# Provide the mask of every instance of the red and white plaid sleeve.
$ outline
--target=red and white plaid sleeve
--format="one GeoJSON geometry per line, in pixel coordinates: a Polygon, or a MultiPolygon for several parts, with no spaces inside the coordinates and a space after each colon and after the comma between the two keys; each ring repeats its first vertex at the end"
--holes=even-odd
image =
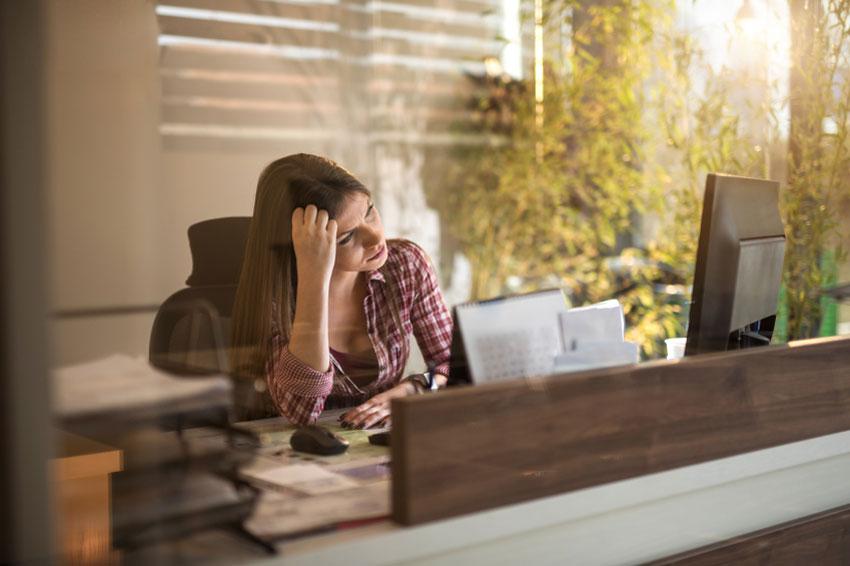
{"type": "Polygon", "coordinates": [[[411,270],[412,284],[415,290],[411,308],[411,321],[415,337],[426,362],[435,366],[436,373],[448,376],[452,328],[452,318],[440,289],[435,271],[426,253],[417,245],[409,243],[408,248],[411,258],[411,270]]]}
{"type": "Polygon", "coordinates": [[[293,423],[301,425],[315,422],[323,411],[325,400],[332,390],[334,372],[332,367],[325,372],[318,371],[304,363],[289,351],[288,345],[283,343],[278,334],[273,339],[273,352],[267,368],[267,383],[270,394],[280,413],[293,423]]]}

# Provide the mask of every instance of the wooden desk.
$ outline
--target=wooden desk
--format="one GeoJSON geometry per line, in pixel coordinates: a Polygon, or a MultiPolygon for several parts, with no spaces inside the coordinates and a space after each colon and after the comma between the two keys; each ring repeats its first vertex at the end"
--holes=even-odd
{"type": "Polygon", "coordinates": [[[784,563],[844,563],[850,554],[850,408],[850,339],[836,338],[798,343],[788,346],[509,383],[399,400],[394,406],[395,436],[404,440],[393,445],[394,490],[395,504],[407,513],[443,513],[424,523],[414,519],[410,527],[386,524],[352,533],[334,533],[288,543],[276,564],[348,564],[353,559],[372,564],[424,563],[553,564],[620,564],[655,560],[667,564],[721,564],[740,559],[784,563]],[[548,445],[534,442],[549,437],[548,445]]]}
{"type": "Polygon", "coordinates": [[[294,565],[409,564],[613,564],[646,562],[720,564],[738,557],[783,563],[839,563],[850,554],[850,481],[850,339],[840,338],[799,343],[790,346],[484,386],[394,401],[393,481],[395,498],[411,526],[382,522],[361,529],[338,531],[280,543],[281,555],[262,563],[294,565]]]}
{"type": "Polygon", "coordinates": [[[356,563],[380,565],[415,564],[444,565],[470,564],[507,565],[521,564],[554,565],[634,564],[657,560],[670,564],[734,564],[730,556],[747,556],[752,564],[847,564],[829,557],[847,556],[846,513],[838,512],[824,520],[822,513],[850,504],[850,433],[841,433],[602,485],[410,527],[391,524],[299,540],[282,546],[280,556],[263,564],[344,566],[356,563]],[[773,563],[770,558],[783,556],[784,548],[770,546],[775,543],[800,541],[799,530],[783,533],[777,526],[792,524],[804,529],[812,518],[818,528],[802,539],[811,541],[808,554],[773,563]],[[739,553],[736,543],[749,543],[750,553],[739,553]],[[697,559],[706,552],[713,554],[713,561],[697,559]],[[832,530],[832,539],[817,536],[832,530]],[[752,533],[766,536],[745,540],[752,533]],[[668,558],[685,552],[674,561],[668,558]]]}
{"type": "Polygon", "coordinates": [[[60,456],[52,461],[55,487],[61,553],[65,564],[102,564],[112,562],[115,558],[111,549],[110,494],[110,474],[122,470],[121,451],[80,436],[61,431],[58,434],[60,456]]]}
{"type": "MultiPolygon", "coordinates": [[[[336,417],[344,411],[325,411],[319,423],[349,439],[350,447],[346,453],[336,456],[319,456],[295,453],[289,446],[289,439],[295,427],[280,417],[238,423],[236,427],[257,433],[262,445],[254,462],[241,470],[244,479],[264,490],[253,514],[245,523],[246,530],[277,547],[283,556],[288,556],[307,541],[321,540],[328,534],[344,539],[361,539],[364,532],[392,528],[390,521],[389,448],[370,445],[367,437],[375,431],[349,430],[340,428],[336,417]],[[349,488],[308,495],[298,489],[281,488],[255,478],[262,472],[292,466],[317,466],[318,472],[329,471],[344,475],[354,470],[357,476],[352,482],[358,484],[349,488]]],[[[133,550],[128,556],[133,564],[224,564],[245,563],[268,558],[261,548],[220,529],[213,529],[178,540],[133,550]]],[[[202,429],[192,429],[186,434],[198,441],[209,433],[202,429]]]]}
{"type": "Polygon", "coordinates": [[[850,339],[836,338],[635,365],[627,367],[490,384],[451,391],[442,396],[397,399],[393,401],[393,432],[400,440],[393,444],[394,518],[402,524],[416,524],[630,478],[820,436],[850,430],[850,339]],[[418,486],[441,473],[450,473],[448,480],[424,494],[418,486]]]}

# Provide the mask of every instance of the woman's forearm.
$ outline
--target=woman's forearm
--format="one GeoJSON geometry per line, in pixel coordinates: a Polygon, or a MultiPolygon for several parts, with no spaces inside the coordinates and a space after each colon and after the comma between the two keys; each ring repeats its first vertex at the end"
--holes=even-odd
{"type": "Polygon", "coordinates": [[[329,289],[329,282],[323,279],[313,280],[299,277],[299,283],[296,300],[296,306],[292,329],[288,347],[290,352],[307,365],[321,372],[327,371],[330,366],[328,332],[329,289]]]}

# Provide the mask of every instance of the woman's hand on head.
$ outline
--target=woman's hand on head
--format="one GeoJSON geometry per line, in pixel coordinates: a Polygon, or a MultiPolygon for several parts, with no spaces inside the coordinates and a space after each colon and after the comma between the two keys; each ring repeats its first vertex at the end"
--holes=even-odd
{"type": "Polygon", "coordinates": [[[296,208],[292,215],[292,237],[298,268],[299,279],[318,279],[326,283],[330,280],[330,276],[335,262],[337,229],[337,222],[329,218],[328,211],[320,210],[314,205],[309,205],[304,208],[296,208]]]}
{"type": "Polygon", "coordinates": [[[376,395],[364,403],[343,414],[339,419],[344,427],[353,428],[370,428],[376,426],[391,426],[390,403],[393,398],[402,397],[415,393],[415,389],[410,381],[405,381],[388,390],[376,395]]]}

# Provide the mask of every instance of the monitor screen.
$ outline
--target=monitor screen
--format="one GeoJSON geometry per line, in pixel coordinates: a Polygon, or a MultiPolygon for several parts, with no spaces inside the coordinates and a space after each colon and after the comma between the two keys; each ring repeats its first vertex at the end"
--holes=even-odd
{"type": "Polygon", "coordinates": [[[785,237],[779,209],[778,183],[773,181],[715,174],[708,174],[706,183],[685,355],[691,355],[770,344],[781,282],[785,243],[785,237]]]}

